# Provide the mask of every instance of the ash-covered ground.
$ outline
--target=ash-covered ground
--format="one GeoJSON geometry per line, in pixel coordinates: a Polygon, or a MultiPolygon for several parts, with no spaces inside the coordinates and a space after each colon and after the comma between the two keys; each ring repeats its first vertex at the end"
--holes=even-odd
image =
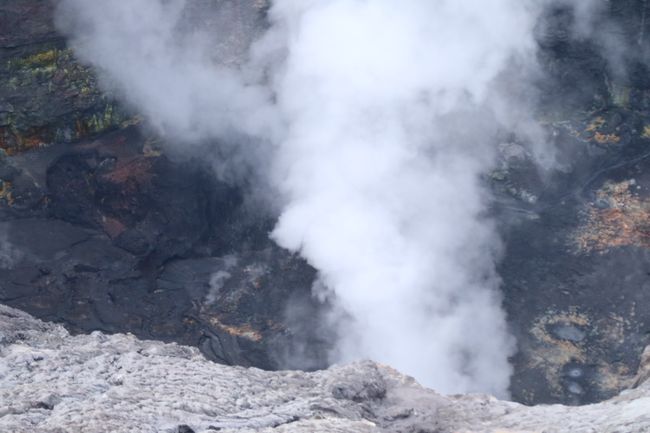
{"type": "Polygon", "coordinates": [[[508,431],[547,431],[580,433],[607,431],[646,433],[650,427],[648,378],[650,350],[646,354],[634,388],[600,404],[577,407],[546,405],[530,407],[481,394],[444,396],[421,386],[411,378],[387,366],[368,361],[336,366],[326,370],[310,373],[295,371],[268,372],[253,368],[231,367],[208,362],[195,348],[135,339],[132,335],[95,333],[71,337],[61,326],[42,322],[20,311],[0,305],[0,362],[0,417],[0,428],[15,433],[74,431],[82,433],[121,432],[209,433],[214,432],[431,432],[446,433],[459,432],[494,433],[508,431]]]}

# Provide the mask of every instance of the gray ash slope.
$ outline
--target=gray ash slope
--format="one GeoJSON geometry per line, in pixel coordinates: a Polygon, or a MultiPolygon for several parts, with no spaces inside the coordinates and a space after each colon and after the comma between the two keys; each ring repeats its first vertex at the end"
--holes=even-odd
{"type": "MultiPolygon", "coordinates": [[[[163,153],[157,140],[137,125],[139,120],[97,88],[92,71],[79,65],[52,26],[49,2],[6,0],[0,6],[0,144],[7,152],[0,161],[0,301],[44,319],[62,323],[72,332],[132,333],[141,338],[168,341],[199,347],[207,358],[223,363],[277,369],[289,358],[301,361],[295,367],[320,368],[329,337],[318,330],[321,310],[308,295],[315,271],[301,260],[275,247],[266,236],[274,221],[247,206],[239,189],[215,180],[208,167],[163,153]],[[285,311],[293,306],[302,312],[303,321],[288,320],[285,311]]],[[[641,25],[647,2],[610,1],[608,15],[619,21],[630,39],[640,42],[639,53],[622,58],[631,73],[621,77],[612,74],[595,41],[573,40],[567,36],[572,20],[561,7],[552,12],[540,36],[542,62],[553,79],[541,84],[547,97],[548,126],[573,164],[543,180],[513,143],[503,147],[503,168],[491,177],[497,199],[494,207],[506,243],[500,271],[509,319],[519,343],[511,392],[517,400],[528,404],[541,402],[586,403],[609,398],[633,382],[642,348],[649,343],[650,321],[648,281],[648,187],[647,166],[650,122],[650,83],[640,54],[650,33],[641,25]]],[[[240,2],[238,7],[249,13],[255,2],[240,2]]]]}
{"type": "Polygon", "coordinates": [[[273,372],[218,365],[207,360],[194,348],[137,339],[131,335],[93,333],[89,335],[70,336],[61,326],[42,322],[18,310],[0,306],[0,430],[16,433],[73,431],[79,433],[120,432],[283,432],[457,432],[492,433],[508,431],[597,432],[639,433],[650,431],[650,383],[646,382],[649,365],[643,363],[637,386],[606,402],[582,407],[552,406],[527,407],[516,403],[499,401],[486,395],[443,396],[420,386],[412,379],[388,367],[369,362],[338,366],[315,373],[289,371],[273,372]]]}

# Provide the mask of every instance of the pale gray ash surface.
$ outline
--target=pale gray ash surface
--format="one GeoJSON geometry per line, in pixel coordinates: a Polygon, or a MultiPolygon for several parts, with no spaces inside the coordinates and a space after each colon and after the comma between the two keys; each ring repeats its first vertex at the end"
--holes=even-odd
{"type": "Polygon", "coordinates": [[[643,363],[638,376],[639,386],[603,403],[579,407],[569,407],[560,405],[528,407],[515,403],[500,401],[487,395],[443,396],[420,386],[413,380],[388,367],[369,362],[338,366],[315,373],[291,371],[267,372],[252,368],[228,367],[208,361],[194,348],[143,340],[124,334],[106,335],[99,332],[72,337],[62,326],[43,322],[12,308],[0,306],[0,431],[16,433],[111,433],[165,432],[169,433],[254,432],[418,432],[422,433],[491,432],[641,433],[650,431],[650,383],[642,382],[650,365],[643,363]]]}

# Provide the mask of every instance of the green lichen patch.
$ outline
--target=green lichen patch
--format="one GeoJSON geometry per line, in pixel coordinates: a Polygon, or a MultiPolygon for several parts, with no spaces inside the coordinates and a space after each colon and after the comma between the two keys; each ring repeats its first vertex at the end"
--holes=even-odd
{"type": "Polygon", "coordinates": [[[96,76],[91,69],[79,63],[71,50],[52,46],[43,45],[36,51],[10,59],[0,64],[0,98],[3,102],[0,106],[0,148],[7,149],[9,153],[16,153],[57,142],[66,142],[84,139],[120,127],[130,119],[110,96],[105,94],[98,88],[96,76]]]}

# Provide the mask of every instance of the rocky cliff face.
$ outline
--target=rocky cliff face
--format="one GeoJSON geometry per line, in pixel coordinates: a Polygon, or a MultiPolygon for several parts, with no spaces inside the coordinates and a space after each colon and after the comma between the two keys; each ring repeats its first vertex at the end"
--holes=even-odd
{"type": "MultiPolygon", "coordinates": [[[[309,311],[309,290],[314,271],[302,261],[278,248],[266,237],[272,223],[268,215],[249,211],[238,188],[216,180],[209,162],[164,154],[161,139],[140,126],[140,118],[131,115],[97,87],[95,72],[78,62],[54,27],[54,3],[48,0],[10,1],[0,3],[0,300],[43,317],[62,322],[72,331],[133,332],[141,337],[175,341],[200,347],[207,356],[218,362],[276,368],[285,357],[279,341],[294,337],[284,315],[289,302],[298,302],[309,311]]],[[[238,36],[219,47],[219,55],[231,56],[256,33],[251,28],[251,2],[225,3],[233,19],[242,21],[238,36]]],[[[200,2],[194,2],[188,13],[200,11],[200,2]]]]}
{"type": "Polygon", "coordinates": [[[637,433],[650,431],[650,384],[644,382],[607,402],[583,407],[549,406],[528,407],[483,395],[443,396],[420,386],[413,380],[388,367],[367,362],[335,367],[315,373],[291,372],[265,372],[260,370],[221,366],[208,361],[192,348],[137,339],[128,335],[106,335],[99,332],[72,337],[60,326],[42,322],[14,309],[0,306],[0,430],[16,433],[75,431],[79,433],[112,432],[166,432],[170,433],[211,432],[471,432],[475,433],[518,432],[608,432],[637,433]]]}
{"type": "MultiPolygon", "coordinates": [[[[273,222],[269,215],[247,205],[239,188],[216,180],[208,163],[167,154],[165,143],[142,127],[141,120],[97,88],[94,72],[77,62],[52,23],[52,3],[45,0],[3,0],[0,9],[0,302],[63,324],[74,334],[98,330],[110,333],[132,332],[140,338],[172,341],[200,348],[207,358],[224,363],[273,369],[292,359],[297,367],[322,367],[329,336],[318,328],[323,308],[308,296],[315,271],[301,260],[275,247],[266,235],[273,222]]],[[[609,1],[602,20],[615,20],[632,49],[620,58],[629,74],[613,72],[596,40],[575,39],[569,34],[573,19],[561,6],[551,11],[539,34],[541,62],[549,79],[539,84],[545,99],[539,114],[566,164],[550,176],[541,177],[515,139],[501,146],[501,166],[489,179],[495,192],[494,210],[507,248],[500,269],[508,317],[519,343],[511,392],[519,402],[587,403],[609,398],[633,383],[643,347],[650,343],[650,293],[648,289],[650,198],[649,155],[650,134],[649,87],[644,60],[649,24],[646,1],[609,1]]],[[[240,35],[250,35],[251,15],[263,13],[263,1],[221,2],[231,7],[233,20],[242,20],[240,35]]],[[[313,376],[317,381],[338,374],[393,374],[382,368],[362,365],[313,376]]],[[[186,353],[193,360],[199,360],[193,351],[115,337],[130,344],[186,353]]],[[[517,408],[516,413],[563,413],[569,409],[547,408],[526,412],[518,406],[497,403],[492,407],[517,408]]],[[[61,338],[59,345],[98,341],[100,336],[61,338]]],[[[354,414],[365,404],[333,399],[354,414]]],[[[197,361],[208,371],[241,373],[197,361]]],[[[253,374],[265,378],[285,378],[284,374],[253,374]]],[[[327,419],[331,428],[349,421],[327,419]]],[[[357,428],[373,427],[358,418],[357,428]]],[[[62,335],[59,328],[45,327],[62,335]]]]}
{"type": "Polygon", "coordinates": [[[30,1],[6,0],[0,10],[0,86],[2,96],[0,104],[0,147],[10,153],[14,153],[54,143],[69,142],[85,138],[109,130],[117,128],[133,120],[111,98],[98,89],[94,73],[76,61],[71,51],[66,48],[64,38],[55,31],[53,21],[53,2],[42,0],[30,1]]]}
{"type": "Polygon", "coordinates": [[[307,297],[314,271],[298,258],[277,248],[266,236],[269,224],[265,217],[251,217],[245,208],[239,190],[216,180],[209,170],[198,163],[173,161],[151,147],[151,140],[132,127],[103,136],[95,141],[75,144],[56,144],[36,152],[6,157],[0,164],[11,180],[5,182],[5,197],[0,202],[0,299],[48,319],[61,321],[74,331],[135,332],[138,336],[199,346],[213,360],[233,364],[276,368],[283,357],[272,343],[289,337],[284,313],[289,300],[307,297]]]}

